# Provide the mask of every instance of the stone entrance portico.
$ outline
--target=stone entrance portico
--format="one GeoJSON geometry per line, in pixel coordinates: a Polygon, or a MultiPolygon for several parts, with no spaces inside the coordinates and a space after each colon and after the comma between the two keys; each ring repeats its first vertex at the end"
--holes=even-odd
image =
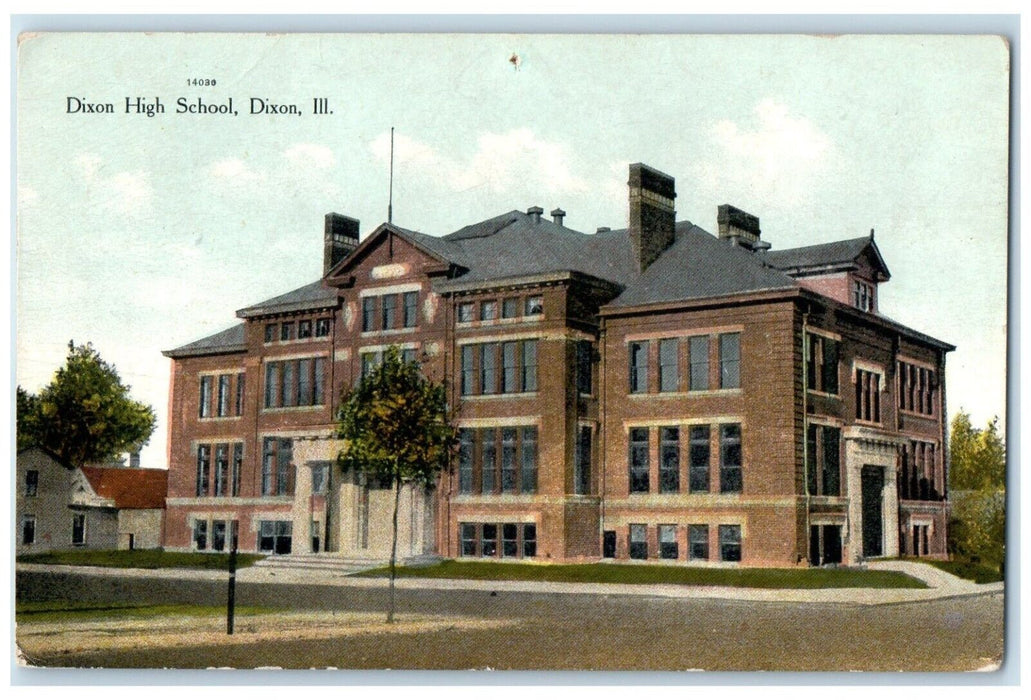
{"type": "Polygon", "coordinates": [[[876,428],[861,426],[852,426],[843,430],[842,436],[845,443],[844,453],[848,502],[848,520],[844,546],[847,553],[847,564],[856,564],[864,560],[863,535],[863,471],[880,470],[883,476],[883,485],[880,490],[881,534],[881,557],[897,557],[899,553],[898,520],[898,499],[896,475],[899,450],[905,441],[900,437],[876,428]]]}

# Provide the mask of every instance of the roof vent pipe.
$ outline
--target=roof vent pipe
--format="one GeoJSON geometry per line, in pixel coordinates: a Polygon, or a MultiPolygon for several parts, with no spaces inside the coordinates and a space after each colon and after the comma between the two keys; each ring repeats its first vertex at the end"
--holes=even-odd
{"type": "Polygon", "coordinates": [[[597,228],[596,233],[600,233],[607,232],[611,231],[611,228],[607,226],[601,226],[597,228]]]}
{"type": "Polygon", "coordinates": [[[532,206],[527,210],[527,214],[531,217],[533,225],[539,224],[541,220],[541,216],[544,210],[538,206],[532,206]]]}
{"type": "Polygon", "coordinates": [[[563,221],[565,214],[567,213],[560,208],[556,208],[550,212],[552,217],[553,217],[554,223],[560,226],[563,226],[563,221]]]}

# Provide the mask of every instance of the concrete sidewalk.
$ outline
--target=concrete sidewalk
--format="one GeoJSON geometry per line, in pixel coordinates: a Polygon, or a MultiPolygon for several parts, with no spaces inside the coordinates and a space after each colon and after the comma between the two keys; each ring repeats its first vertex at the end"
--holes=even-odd
{"type": "MultiPolygon", "coordinates": [[[[485,581],[460,579],[400,578],[395,582],[399,590],[454,590],[556,594],[657,597],[683,599],[717,599],[742,601],[820,604],[887,605],[957,597],[1004,594],[1004,583],[978,584],[956,577],[930,565],[912,561],[878,561],[867,564],[869,569],[898,571],[923,581],[928,585],[928,589],[885,589],[863,588],[813,589],[767,589],[715,586],[509,581],[485,581]]],[[[387,585],[386,578],[364,578],[351,576],[355,569],[336,571],[281,567],[251,567],[237,571],[238,583],[329,585],[360,588],[381,588],[387,585]]],[[[17,564],[18,571],[57,571],[102,576],[117,575],[130,578],[226,580],[227,572],[204,570],[172,569],[116,569],[97,567],[17,564]]]]}

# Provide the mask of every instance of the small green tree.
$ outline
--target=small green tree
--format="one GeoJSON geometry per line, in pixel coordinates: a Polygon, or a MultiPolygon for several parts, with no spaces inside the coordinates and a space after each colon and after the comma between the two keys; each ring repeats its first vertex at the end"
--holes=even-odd
{"type": "Polygon", "coordinates": [[[19,385],[16,390],[16,415],[17,449],[20,450],[35,446],[38,434],[39,402],[39,397],[28,392],[19,385]]]}
{"type": "Polygon", "coordinates": [[[108,459],[122,452],[139,448],[148,441],[155,428],[156,417],[152,407],[131,399],[129,392],[131,387],[123,384],[115,368],[103,360],[91,344],[77,345],[70,341],[66,364],[56,372],[53,380],[36,396],[19,388],[17,424],[19,445],[34,445],[44,447],[71,466],[108,459]]]}
{"type": "Polygon", "coordinates": [[[975,428],[968,413],[961,411],[952,420],[950,439],[950,465],[951,515],[949,531],[949,550],[953,556],[1003,571],[1005,557],[1005,508],[1006,452],[1004,441],[998,430],[998,418],[992,418],[984,429],[975,428]]]}
{"type": "Polygon", "coordinates": [[[383,484],[388,484],[394,488],[393,522],[390,561],[388,624],[393,622],[395,607],[395,585],[399,503],[402,485],[411,483],[432,487],[439,472],[449,468],[451,454],[458,438],[448,410],[445,385],[431,382],[422,374],[417,364],[403,361],[400,351],[392,346],[386,352],[382,363],[362,379],[354,390],[346,395],[339,416],[337,435],[346,442],[336,461],[343,469],[361,472],[383,484]]]}

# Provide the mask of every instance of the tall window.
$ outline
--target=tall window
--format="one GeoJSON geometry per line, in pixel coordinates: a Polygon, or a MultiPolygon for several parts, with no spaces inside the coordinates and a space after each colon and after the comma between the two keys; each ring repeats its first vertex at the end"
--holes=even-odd
{"type": "Polygon", "coordinates": [[[502,437],[501,479],[501,493],[512,493],[516,492],[517,429],[513,427],[506,427],[501,429],[502,437]]]}
{"type": "Polygon", "coordinates": [[[295,324],[292,322],[283,322],[280,327],[280,341],[289,341],[294,339],[295,335],[295,324]]]}
{"type": "Polygon", "coordinates": [[[75,546],[83,546],[86,542],[86,523],[85,514],[81,513],[74,513],[72,525],[72,538],[71,543],[75,546]]]}
{"type": "Polygon", "coordinates": [[[649,345],[648,341],[629,343],[629,389],[630,393],[645,393],[648,389],[648,349],[649,345]]]}
{"type": "Polygon", "coordinates": [[[675,338],[659,340],[659,376],[660,392],[674,392],[679,390],[679,375],[678,358],[679,340],[675,338]]]}
{"type": "Polygon", "coordinates": [[[376,297],[363,297],[362,302],[362,331],[367,332],[375,330],[376,310],[376,297]]]}
{"type": "Polygon", "coordinates": [[[212,545],[211,547],[213,551],[222,551],[225,549],[226,541],[226,520],[214,520],[212,523],[212,545]]]}
{"type": "Polygon", "coordinates": [[[396,303],[397,299],[396,295],[389,294],[381,296],[381,329],[387,330],[395,328],[396,310],[396,303]]]}
{"type": "Polygon", "coordinates": [[[691,493],[704,493],[709,491],[710,453],[710,427],[705,425],[690,426],[690,445],[689,488],[691,493]]]}
{"type": "Polygon", "coordinates": [[[236,374],[236,388],[235,411],[235,416],[242,416],[243,414],[245,393],[245,373],[241,372],[236,374]]]}
{"type": "Polygon", "coordinates": [[[231,376],[227,374],[223,374],[218,377],[217,414],[220,417],[225,417],[230,415],[230,402],[231,376]]]}
{"type": "Polygon", "coordinates": [[[221,497],[228,495],[229,479],[229,461],[228,444],[223,443],[216,445],[215,451],[215,467],[214,496],[221,497]]]}
{"type": "Polygon", "coordinates": [[[521,476],[521,492],[526,493],[535,493],[537,488],[537,465],[538,461],[537,442],[537,429],[534,425],[522,428],[522,453],[521,476]]]}
{"type": "Polygon", "coordinates": [[[661,559],[678,559],[678,545],[676,537],[676,525],[668,524],[666,525],[658,525],[659,555],[661,559]]]}
{"type": "Polygon", "coordinates": [[[576,454],[576,459],[574,467],[574,493],[578,495],[590,494],[592,443],[592,430],[590,426],[580,426],[577,437],[576,454]]]}
{"type": "Polygon", "coordinates": [[[694,336],[689,339],[690,383],[689,390],[694,391],[709,390],[709,377],[710,373],[709,356],[709,336],[694,336]]]}
{"type": "Polygon", "coordinates": [[[737,562],[741,561],[741,527],[738,525],[720,525],[718,530],[719,534],[720,555],[721,561],[733,562],[737,562]]]}
{"type": "Polygon", "coordinates": [[[647,493],[649,489],[649,428],[631,428],[629,434],[629,471],[630,493],[647,493]]]}
{"type": "Polygon", "coordinates": [[[857,369],[855,373],[856,379],[856,419],[880,423],[880,386],[881,374],[865,370],[857,369]]]}
{"type": "Polygon", "coordinates": [[[291,495],[293,491],[293,483],[291,467],[292,455],[292,439],[286,438],[265,437],[263,441],[262,478],[262,495],[271,496],[291,495]]]}
{"type": "Polygon", "coordinates": [[[404,306],[403,321],[405,328],[412,328],[417,325],[418,307],[418,292],[405,292],[403,295],[403,302],[404,306]]]}
{"type": "Polygon", "coordinates": [[[233,447],[233,456],[231,482],[231,495],[235,497],[240,496],[240,487],[242,471],[243,453],[243,443],[236,443],[233,447]]]}
{"type": "Polygon", "coordinates": [[[308,319],[298,321],[298,339],[309,339],[312,334],[312,322],[308,319]]]}
{"type": "Polygon", "coordinates": [[[479,346],[481,351],[480,362],[480,385],[481,393],[485,395],[497,393],[497,383],[496,360],[498,347],[498,343],[486,343],[479,346]]]}
{"type": "Polygon", "coordinates": [[[481,446],[481,494],[493,494],[495,487],[495,479],[497,464],[496,431],[492,428],[486,428],[479,433],[482,441],[481,446]]]}
{"type": "Polygon", "coordinates": [[[742,462],[741,429],[739,424],[722,424],[720,428],[721,461],[720,470],[720,493],[740,493],[742,489],[742,462]]]}
{"type": "Polygon", "coordinates": [[[585,395],[592,395],[593,344],[589,341],[585,340],[579,340],[576,345],[577,359],[577,383],[578,393],[585,395]]]}
{"type": "Polygon", "coordinates": [[[807,366],[807,385],[809,389],[832,394],[838,394],[838,371],[839,343],[832,339],[810,333],[808,337],[807,366]]]}
{"type": "Polygon", "coordinates": [[[474,319],[474,304],[471,302],[465,302],[458,304],[457,319],[459,323],[471,323],[474,319]]]}
{"type": "Polygon", "coordinates": [[[461,347],[461,395],[470,395],[475,394],[474,345],[465,345],[461,347]]]}
{"type": "Polygon", "coordinates": [[[459,493],[464,494],[471,494],[473,489],[473,463],[474,441],[474,431],[466,428],[459,429],[459,493]]]}
{"type": "Polygon", "coordinates": [[[807,478],[808,494],[813,495],[840,496],[840,429],[835,427],[810,424],[807,431],[807,478]]]}
{"type": "Polygon", "coordinates": [[[211,416],[211,405],[213,376],[202,376],[200,380],[199,405],[199,418],[206,418],[211,416]]]}
{"type": "Polygon", "coordinates": [[[680,434],[679,427],[660,427],[660,440],[659,487],[660,493],[677,493],[679,489],[679,473],[680,451],[679,440],[680,434]]]}
{"type": "Polygon", "coordinates": [[[316,320],[315,325],[315,333],[316,337],[328,337],[330,334],[331,323],[329,318],[321,318],[316,320]]]}
{"type": "Polygon", "coordinates": [[[720,389],[740,388],[740,333],[730,333],[719,335],[720,347],[720,389]]]}
{"type": "Polygon", "coordinates": [[[207,496],[209,492],[209,486],[211,455],[211,447],[208,445],[199,445],[197,450],[196,489],[196,496],[207,496]]]}
{"type": "Polygon", "coordinates": [[[524,340],[523,345],[522,390],[525,392],[532,392],[537,391],[538,386],[537,369],[537,340],[524,340]]]}
{"type": "Polygon", "coordinates": [[[278,328],[277,324],[271,323],[273,324],[266,324],[264,331],[264,343],[270,343],[275,342],[278,328]]]}
{"type": "Polygon", "coordinates": [[[517,370],[517,343],[513,342],[505,342],[501,344],[502,358],[502,372],[501,376],[502,382],[501,393],[512,393],[518,391],[517,370]]]}

